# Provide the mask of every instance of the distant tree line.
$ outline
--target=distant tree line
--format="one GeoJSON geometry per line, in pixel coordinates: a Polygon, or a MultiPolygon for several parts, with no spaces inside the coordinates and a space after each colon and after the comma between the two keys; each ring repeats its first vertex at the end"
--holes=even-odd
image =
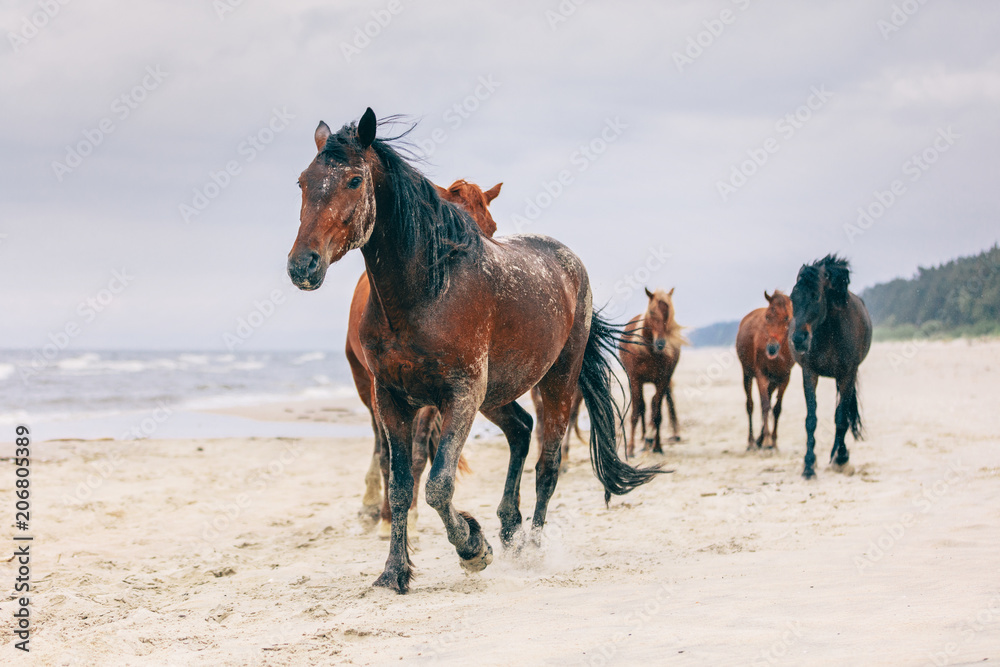
{"type": "Polygon", "coordinates": [[[865,289],[860,295],[864,299],[876,327],[877,338],[899,338],[918,334],[933,335],[1000,335],[1000,244],[975,256],[959,258],[933,268],[920,268],[912,279],[898,279],[865,289]]]}

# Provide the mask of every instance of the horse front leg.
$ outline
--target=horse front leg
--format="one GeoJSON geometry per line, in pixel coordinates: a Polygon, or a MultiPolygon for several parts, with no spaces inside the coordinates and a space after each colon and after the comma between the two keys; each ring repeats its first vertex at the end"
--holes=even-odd
{"type": "Polygon", "coordinates": [[[631,393],[630,437],[627,444],[626,453],[626,457],[634,456],[635,450],[636,427],[639,423],[643,424],[641,432],[643,440],[645,440],[646,431],[645,422],[645,404],[643,392],[643,386],[641,382],[630,383],[631,393]]]}
{"type": "Polygon", "coordinates": [[[815,431],[817,423],[816,410],[816,389],[818,381],[818,375],[804,366],[802,368],[804,393],[807,410],[805,423],[807,439],[803,475],[806,480],[815,477],[814,467],[816,458],[814,453],[815,443],[815,431]]]}
{"type": "Polygon", "coordinates": [[[435,439],[439,434],[439,424],[434,423],[441,418],[438,411],[434,407],[424,407],[417,411],[414,422],[412,445],[412,465],[411,465],[414,493],[408,517],[410,531],[415,531],[418,513],[419,487],[420,481],[429,459],[433,457],[436,447],[435,439]]]}
{"type": "Polygon", "coordinates": [[[463,568],[472,572],[481,571],[493,561],[492,549],[488,543],[477,520],[468,513],[457,511],[452,502],[459,457],[485,393],[485,378],[478,390],[468,389],[448,399],[441,405],[442,423],[441,439],[431,467],[425,489],[426,500],[439,514],[444,524],[449,540],[455,547],[463,568]]]}
{"type": "MultiPolygon", "coordinates": [[[[506,549],[514,546],[514,537],[522,525],[522,517],[519,506],[520,498],[520,486],[525,460],[529,452],[532,428],[532,418],[519,404],[513,402],[505,406],[483,413],[489,420],[501,428],[508,442],[510,454],[507,476],[502,499],[496,512],[501,522],[500,540],[506,549]]],[[[536,414],[543,414],[539,395],[539,403],[536,414]]],[[[537,439],[541,442],[542,438],[540,434],[537,439]]]]}
{"type": "Polygon", "coordinates": [[[651,429],[653,433],[653,447],[652,451],[655,453],[662,453],[661,434],[662,412],[662,407],[664,392],[659,383],[655,385],[655,390],[651,402],[651,429]]]}
{"type": "Polygon", "coordinates": [[[408,591],[412,572],[407,535],[407,516],[413,498],[412,457],[412,439],[415,410],[401,397],[382,387],[377,387],[376,394],[380,417],[385,434],[385,442],[388,446],[390,462],[390,473],[388,483],[388,499],[391,510],[390,545],[388,557],[382,574],[372,585],[388,588],[402,594],[408,591]]]}
{"type": "Polygon", "coordinates": [[[760,398],[761,408],[761,418],[762,424],[760,434],[756,442],[758,448],[765,446],[769,446],[769,428],[770,402],[772,390],[769,385],[768,379],[759,371],[756,376],[756,381],[760,398]]]}
{"type": "Polygon", "coordinates": [[[774,418],[774,425],[771,434],[771,447],[777,449],[778,429],[778,422],[782,409],[783,396],[790,380],[787,378],[779,384],[777,388],[777,394],[775,403],[772,409],[772,413],[774,418]]]}

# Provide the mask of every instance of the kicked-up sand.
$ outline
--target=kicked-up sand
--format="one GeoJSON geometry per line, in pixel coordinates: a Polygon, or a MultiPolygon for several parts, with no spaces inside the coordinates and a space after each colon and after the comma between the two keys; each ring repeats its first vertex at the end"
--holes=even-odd
{"type": "MultiPolygon", "coordinates": [[[[338,664],[571,665],[956,665],[1000,661],[1000,340],[876,344],[861,368],[860,394],[868,438],[858,443],[848,438],[853,474],[834,473],[826,465],[833,437],[834,381],[819,383],[818,479],[802,480],[804,403],[797,369],[786,397],[775,455],[746,454],[746,418],[738,363],[733,350],[685,350],[674,381],[683,440],[661,456],[643,455],[676,471],[605,505],[584,444],[573,439],[568,473],[560,477],[541,547],[515,555],[502,552],[496,514],[509,452],[501,437],[471,439],[464,450],[474,472],[459,479],[455,505],[479,518],[497,557],[481,575],[465,575],[435,513],[421,500],[413,556],[418,573],[405,597],[371,587],[387,556],[387,545],[358,517],[371,439],[240,439],[40,442],[32,445],[31,654],[14,649],[12,598],[5,601],[0,664],[71,665],[315,665],[338,664]]],[[[359,402],[337,405],[302,403],[245,408],[237,413],[259,419],[367,424],[359,402]]],[[[522,482],[522,513],[529,518],[534,500],[534,447],[522,482]]],[[[8,459],[0,476],[0,496],[13,519],[14,466],[8,459]]],[[[2,557],[0,580],[12,592],[18,564],[2,557]]],[[[14,527],[3,538],[12,554],[14,527]]]]}

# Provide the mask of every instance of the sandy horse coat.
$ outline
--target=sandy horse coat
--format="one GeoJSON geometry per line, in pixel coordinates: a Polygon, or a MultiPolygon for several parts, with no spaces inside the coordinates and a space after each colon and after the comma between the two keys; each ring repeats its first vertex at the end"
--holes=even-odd
{"type": "MultiPolygon", "coordinates": [[[[366,487],[363,503],[363,514],[379,520],[378,532],[381,537],[389,538],[391,517],[388,498],[389,462],[388,448],[383,445],[383,436],[377,420],[372,392],[373,384],[371,373],[365,361],[358,331],[360,322],[370,297],[370,287],[367,272],[361,275],[355,289],[349,313],[346,353],[358,394],[371,415],[374,438],[374,448],[371,465],[365,479],[366,487]]],[[[499,195],[502,182],[484,192],[479,186],[460,179],[456,181],[447,189],[434,185],[440,197],[462,207],[469,212],[484,234],[492,238],[496,230],[496,224],[488,209],[489,203],[499,195]]],[[[428,459],[433,457],[440,428],[439,414],[434,407],[425,407],[418,412],[415,422],[413,441],[413,464],[412,473],[415,483],[419,483],[428,459]]],[[[410,519],[415,524],[417,511],[417,494],[414,495],[410,519]]],[[[459,463],[459,469],[467,469],[463,457],[459,463]]]]}
{"type": "Polygon", "coordinates": [[[498,425],[507,437],[511,456],[499,510],[501,542],[512,547],[520,530],[519,488],[533,420],[515,399],[539,384],[544,404],[544,449],[536,467],[536,506],[531,520],[536,537],[541,529],[559,473],[560,449],[576,387],[581,387],[591,420],[591,450],[593,467],[607,494],[624,494],[655,477],[656,469],[635,469],[617,457],[615,425],[618,414],[611,393],[612,372],[605,353],[613,344],[617,332],[593,312],[589,279],[580,259],[561,243],[538,235],[517,235],[499,240],[487,239],[465,212],[441,199],[431,184],[395,151],[389,140],[376,139],[376,115],[368,108],[357,125],[347,125],[335,134],[322,122],[315,132],[318,154],[301,175],[302,201],[299,232],[288,259],[288,272],[294,284],[308,291],[321,286],[328,266],[356,247],[363,254],[372,292],[360,324],[360,339],[374,379],[374,394],[390,451],[391,538],[385,570],[374,584],[406,593],[413,572],[407,549],[407,517],[413,494],[411,437],[418,408],[434,405],[442,414],[441,439],[425,486],[427,502],[437,511],[464,568],[477,572],[492,563],[492,551],[477,521],[452,503],[458,459],[477,411],[498,425]]]}
{"type": "Polygon", "coordinates": [[[811,264],[802,266],[791,294],[794,312],[789,331],[794,359],[801,365],[807,412],[806,422],[807,446],[803,474],[806,479],[814,477],[816,410],[816,388],[819,376],[835,378],[837,388],[838,402],[835,414],[836,433],[830,459],[839,470],[849,462],[849,455],[845,441],[845,434],[849,428],[856,439],[861,439],[863,430],[857,393],[857,373],[870,348],[872,336],[872,322],[863,301],[849,290],[850,269],[847,261],[832,254],[811,264]]]}
{"type": "Polygon", "coordinates": [[[636,426],[642,422],[642,438],[646,439],[645,404],[643,386],[647,383],[653,383],[655,391],[651,404],[651,427],[654,432],[653,442],[653,452],[662,452],[660,429],[662,418],[662,401],[666,399],[672,431],[671,441],[679,441],[677,418],[672,393],[672,376],[680,357],[681,346],[688,343],[681,334],[682,327],[676,323],[672,300],[673,288],[668,292],[658,289],[654,293],[646,289],[649,301],[646,313],[635,316],[625,327],[625,334],[619,343],[620,356],[629,380],[631,395],[631,408],[630,435],[627,452],[629,456],[634,455],[636,426]]]}
{"type": "Polygon", "coordinates": [[[791,299],[777,289],[772,295],[764,294],[769,307],[756,309],[744,317],[740,324],[736,340],[736,351],[743,369],[743,378],[748,419],[748,449],[773,448],[777,446],[778,421],[781,413],[783,396],[789,382],[794,362],[788,342],[788,330],[792,312],[791,299]],[[755,441],[753,436],[752,417],[753,408],[752,387],[755,378],[760,396],[762,425],[760,435],[755,441]],[[769,430],[769,413],[771,409],[771,398],[777,389],[777,396],[773,408],[774,430],[769,430]]]}

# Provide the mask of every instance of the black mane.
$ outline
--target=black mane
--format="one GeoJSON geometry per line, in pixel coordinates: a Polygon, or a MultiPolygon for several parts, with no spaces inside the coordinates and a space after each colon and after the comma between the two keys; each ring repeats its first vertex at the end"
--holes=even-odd
{"type": "MultiPolygon", "coordinates": [[[[448,288],[452,260],[456,257],[481,250],[483,246],[482,232],[470,215],[461,208],[440,198],[433,184],[410,164],[393,146],[410,132],[412,127],[401,135],[384,139],[375,138],[372,147],[382,164],[382,170],[393,201],[392,219],[397,227],[396,239],[399,247],[414,258],[419,259],[428,272],[427,290],[430,296],[436,296],[448,288]]],[[[321,154],[330,161],[344,162],[348,160],[345,146],[351,146],[360,153],[356,124],[350,123],[329,138],[321,154]]],[[[396,121],[396,116],[381,120],[380,125],[396,121]]]]}
{"type": "Polygon", "coordinates": [[[813,293],[817,293],[821,286],[821,276],[826,278],[829,282],[829,299],[832,304],[840,306],[846,305],[848,298],[848,288],[850,281],[850,266],[848,261],[834,254],[830,254],[825,257],[815,261],[810,265],[803,265],[798,274],[796,285],[808,290],[813,293]]]}

